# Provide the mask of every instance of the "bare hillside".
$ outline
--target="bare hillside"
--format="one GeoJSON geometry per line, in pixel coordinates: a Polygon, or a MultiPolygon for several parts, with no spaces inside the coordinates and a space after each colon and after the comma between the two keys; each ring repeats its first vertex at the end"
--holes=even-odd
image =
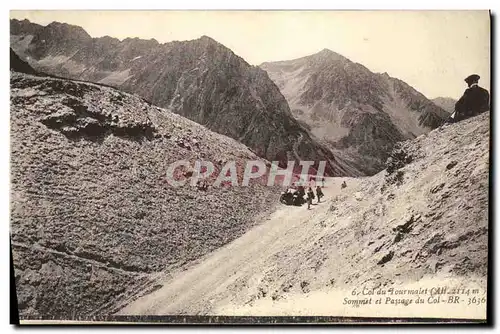
{"type": "Polygon", "coordinates": [[[122,297],[141,289],[159,272],[166,272],[184,265],[240,236],[254,223],[257,216],[273,206],[279,193],[273,189],[256,184],[249,187],[238,187],[230,190],[226,187],[212,188],[204,192],[189,186],[174,188],[167,183],[166,174],[168,167],[173,161],[202,159],[212,161],[219,170],[225,161],[234,160],[240,165],[257,158],[248,148],[234,140],[215,133],[196,123],[163,109],[151,105],[139,97],[98,85],[11,72],[11,236],[19,310],[22,318],[34,319],[38,317],[64,319],[108,313],[122,297]]]}
{"type": "Polygon", "coordinates": [[[362,171],[367,175],[372,175],[383,169],[385,161],[395,143],[407,139],[412,139],[419,135],[439,126],[447,119],[448,114],[408,84],[387,74],[374,73],[364,66],[327,49],[312,55],[292,60],[262,63],[260,67],[266,70],[287,100],[294,117],[306,125],[317,139],[326,141],[335,154],[362,171]]]}
{"type": "MultiPolygon", "coordinates": [[[[481,297],[485,297],[487,268],[488,238],[489,112],[463,122],[438,128],[411,141],[406,141],[394,150],[385,170],[372,177],[360,178],[332,178],[327,182],[325,202],[315,205],[313,209],[283,207],[275,212],[264,222],[233,242],[206,257],[203,261],[189,269],[158,280],[160,289],[129,304],[119,314],[205,314],[228,315],[373,315],[384,306],[383,316],[413,316],[417,306],[395,307],[388,305],[355,308],[341,304],[345,297],[350,297],[354,287],[417,288],[425,286],[479,287],[481,297]],[[340,190],[340,183],[347,181],[347,188],[340,190]]],[[[460,318],[485,318],[485,304],[467,308],[460,305],[430,305],[418,308],[418,315],[430,317],[449,316],[460,318]]]]}

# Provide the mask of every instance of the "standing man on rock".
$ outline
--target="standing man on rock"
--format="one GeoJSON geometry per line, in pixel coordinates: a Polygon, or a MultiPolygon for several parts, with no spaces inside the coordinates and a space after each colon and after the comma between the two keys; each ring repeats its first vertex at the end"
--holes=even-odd
{"type": "Polygon", "coordinates": [[[311,204],[312,206],[312,200],[315,198],[314,193],[311,187],[308,188],[307,197],[308,209],[309,211],[311,204]]]}
{"type": "Polygon", "coordinates": [[[318,185],[316,188],[316,194],[318,201],[319,204],[320,202],[321,197],[325,196],[324,195],[321,189],[321,186],[318,185]]]}
{"type": "Polygon", "coordinates": [[[455,105],[455,111],[451,117],[451,122],[457,122],[477,115],[490,109],[489,102],[490,97],[489,92],[485,89],[478,86],[478,82],[480,78],[480,76],[476,74],[473,74],[464,79],[468,86],[463,95],[457,102],[455,105]]]}

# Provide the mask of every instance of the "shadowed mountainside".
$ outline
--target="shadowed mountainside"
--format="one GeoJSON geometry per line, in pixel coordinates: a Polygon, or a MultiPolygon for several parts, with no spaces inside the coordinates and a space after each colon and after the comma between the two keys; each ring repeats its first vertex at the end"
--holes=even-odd
{"type": "Polygon", "coordinates": [[[362,175],[361,171],[332,153],[330,149],[315,140],[309,133],[293,116],[283,95],[262,69],[250,65],[223,45],[206,36],[190,41],[177,41],[161,44],[154,40],[143,40],[136,38],[127,38],[122,41],[109,37],[93,38],[80,27],[56,22],[43,26],[26,21],[13,20],[9,21],[11,26],[11,46],[18,55],[36,69],[54,75],[104,84],[138,94],[154,104],[184,116],[214,131],[237,140],[251,148],[259,157],[280,161],[283,167],[287,161],[310,160],[318,162],[323,160],[328,162],[327,173],[331,175],[362,175]]]}
{"type": "Polygon", "coordinates": [[[37,74],[37,72],[26,62],[19,58],[19,57],[10,47],[10,70],[13,71],[30,74],[37,74]]]}
{"type": "Polygon", "coordinates": [[[447,97],[438,97],[434,99],[432,99],[433,103],[434,103],[446,111],[451,114],[454,112],[455,105],[457,101],[455,99],[447,97]]]}
{"type": "MultiPolygon", "coordinates": [[[[151,105],[139,97],[107,87],[67,80],[11,72],[11,235],[19,309],[22,318],[73,319],[77,316],[104,314],[112,309],[117,301],[148,283],[155,274],[181,267],[243,234],[255,221],[257,217],[273,207],[280,193],[275,188],[262,185],[258,180],[248,187],[210,187],[205,192],[191,186],[173,187],[167,181],[167,169],[172,162],[179,160],[193,161],[198,159],[212,161],[219,172],[226,161],[235,161],[240,173],[247,160],[260,159],[245,146],[232,139],[210,131],[202,126],[164,109],[151,105]]],[[[190,178],[193,170],[179,169],[177,178],[190,178]]]]}
{"type": "Polygon", "coordinates": [[[389,153],[396,142],[413,138],[441,125],[447,118],[447,113],[403,81],[384,74],[373,73],[362,65],[353,62],[327,48],[317,54],[289,61],[267,62],[260,65],[277,85],[286,98],[295,117],[306,125],[317,138],[327,141],[334,152],[368,175],[382,170],[389,153]]]}

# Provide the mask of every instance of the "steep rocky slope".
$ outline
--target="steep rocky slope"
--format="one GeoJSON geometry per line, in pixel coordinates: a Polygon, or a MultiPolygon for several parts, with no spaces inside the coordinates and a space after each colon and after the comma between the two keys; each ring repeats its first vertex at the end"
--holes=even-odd
{"type": "Polygon", "coordinates": [[[260,67],[267,71],[271,79],[276,83],[287,100],[294,115],[297,119],[306,124],[316,137],[328,141],[335,152],[350,161],[359,169],[368,174],[373,174],[383,169],[383,165],[393,145],[399,141],[413,138],[438,126],[447,118],[446,112],[434,104],[414,89],[402,81],[385,74],[375,74],[362,65],[355,63],[332,51],[326,49],[316,54],[294,60],[264,63],[260,67]]]}
{"type": "Polygon", "coordinates": [[[10,70],[13,71],[30,74],[37,74],[37,72],[26,62],[19,58],[19,57],[10,47],[10,70]]]}
{"type": "Polygon", "coordinates": [[[434,103],[440,107],[444,110],[451,114],[454,112],[454,108],[457,101],[455,99],[447,97],[439,97],[431,100],[434,103]]]}
{"type": "MultiPolygon", "coordinates": [[[[248,148],[232,139],[215,133],[196,123],[146,102],[139,97],[98,85],[11,72],[11,232],[17,293],[21,317],[31,319],[39,317],[65,319],[109,312],[119,300],[148,283],[156,273],[170,271],[198,258],[239,236],[254,224],[256,217],[274,206],[279,192],[256,181],[249,187],[211,187],[205,192],[189,185],[174,188],[167,183],[167,168],[173,161],[202,159],[212,161],[219,171],[224,161],[236,161],[239,169],[249,160],[259,159],[248,148]]],[[[189,177],[189,169],[177,177],[189,177]]]]}
{"type": "Polygon", "coordinates": [[[334,156],[331,151],[316,141],[302,125],[294,119],[283,95],[262,69],[250,65],[227,48],[208,37],[204,36],[196,40],[161,44],[154,40],[145,40],[128,38],[122,41],[110,37],[92,38],[80,27],[54,22],[45,27],[26,21],[11,20],[11,48],[36,69],[60,76],[105,84],[138,94],[158,106],[165,107],[214,131],[238,140],[254,150],[256,154],[269,160],[278,160],[284,165],[291,160],[329,161],[327,172],[331,175],[359,175],[363,173],[340,157],[334,156]]]}
{"type": "Polygon", "coordinates": [[[314,205],[312,210],[301,208],[282,208],[273,213],[268,220],[212,254],[191,268],[158,281],[160,289],[129,304],[119,314],[204,314],[227,315],[288,315],[365,316],[480,318],[486,317],[486,283],[488,251],[489,145],[489,112],[459,123],[444,126],[399,145],[392,153],[385,170],[372,177],[358,178],[333,178],[327,181],[325,202],[314,205]],[[462,295],[460,304],[430,304],[429,291],[436,287],[448,288],[442,299],[447,299],[454,288],[479,289],[476,294],[462,295]],[[424,304],[415,304],[415,295],[398,295],[372,296],[360,293],[374,288],[392,289],[428,289],[424,304]],[[371,298],[383,297],[383,304],[353,306],[352,301],[371,298]],[[403,306],[402,298],[412,299],[413,303],[403,306]],[[468,304],[467,297],[475,297],[477,304],[468,304]],[[347,188],[341,189],[342,181],[347,182],[347,188]],[[347,297],[352,304],[343,304],[347,297]],[[394,303],[396,298],[400,300],[398,307],[394,303]],[[393,300],[387,304],[386,296],[393,300]]]}

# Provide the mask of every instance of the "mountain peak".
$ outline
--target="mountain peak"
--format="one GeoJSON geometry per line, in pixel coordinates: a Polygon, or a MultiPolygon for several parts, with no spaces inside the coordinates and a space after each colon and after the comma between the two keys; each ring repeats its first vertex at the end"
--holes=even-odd
{"type": "Polygon", "coordinates": [[[327,48],[325,48],[323,49],[319,52],[317,53],[320,54],[329,54],[336,53],[331,50],[327,48]]]}
{"type": "Polygon", "coordinates": [[[53,21],[45,27],[47,30],[52,31],[56,31],[64,35],[68,35],[70,34],[85,39],[90,39],[92,38],[82,27],[65,23],[57,22],[58,21],[53,21]]]}
{"type": "Polygon", "coordinates": [[[354,62],[328,49],[324,49],[314,55],[292,60],[264,64],[263,68],[280,89],[290,105],[292,114],[308,126],[313,135],[325,141],[333,150],[342,154],[348,151],[354,167],[368,175],[376,173],[383,169],[387,154],[396,142],[413,138],[438,126],[449,117],[444,111],[410,86],[399,80],[391,78],[388,73],[374,73],[364,66],[354,62]]]}
{"type": "Polygon", "coordinates": [[[211,37],[206,35],[202,35],[198,40],[212,43],[215,43],[219,44],[216,40],[211,37]]]}
{"type": "Polygon", "coordinates": [[[349,61],[347,58],[329,49],[325,48],[319,52],[305,58],[313,59],[314,61],[318,61],[322,62],[327,61],[327,62],[334,61],[349,61]]]}
{"type": "Polygon", "coordinates": [[[327,48],[325,48],[320,51],[312,55],[313,56],[342,56],[337,53],[327,48]]]}
{"type": "Polygon", "coordinates": [[[206,35],[203,35],[199,37],[199,38],[187,41],[185,42],[199,44],[206,46],[214,46],[218,47],[223,46],[223,45],[211,37],[206,35]]]}

